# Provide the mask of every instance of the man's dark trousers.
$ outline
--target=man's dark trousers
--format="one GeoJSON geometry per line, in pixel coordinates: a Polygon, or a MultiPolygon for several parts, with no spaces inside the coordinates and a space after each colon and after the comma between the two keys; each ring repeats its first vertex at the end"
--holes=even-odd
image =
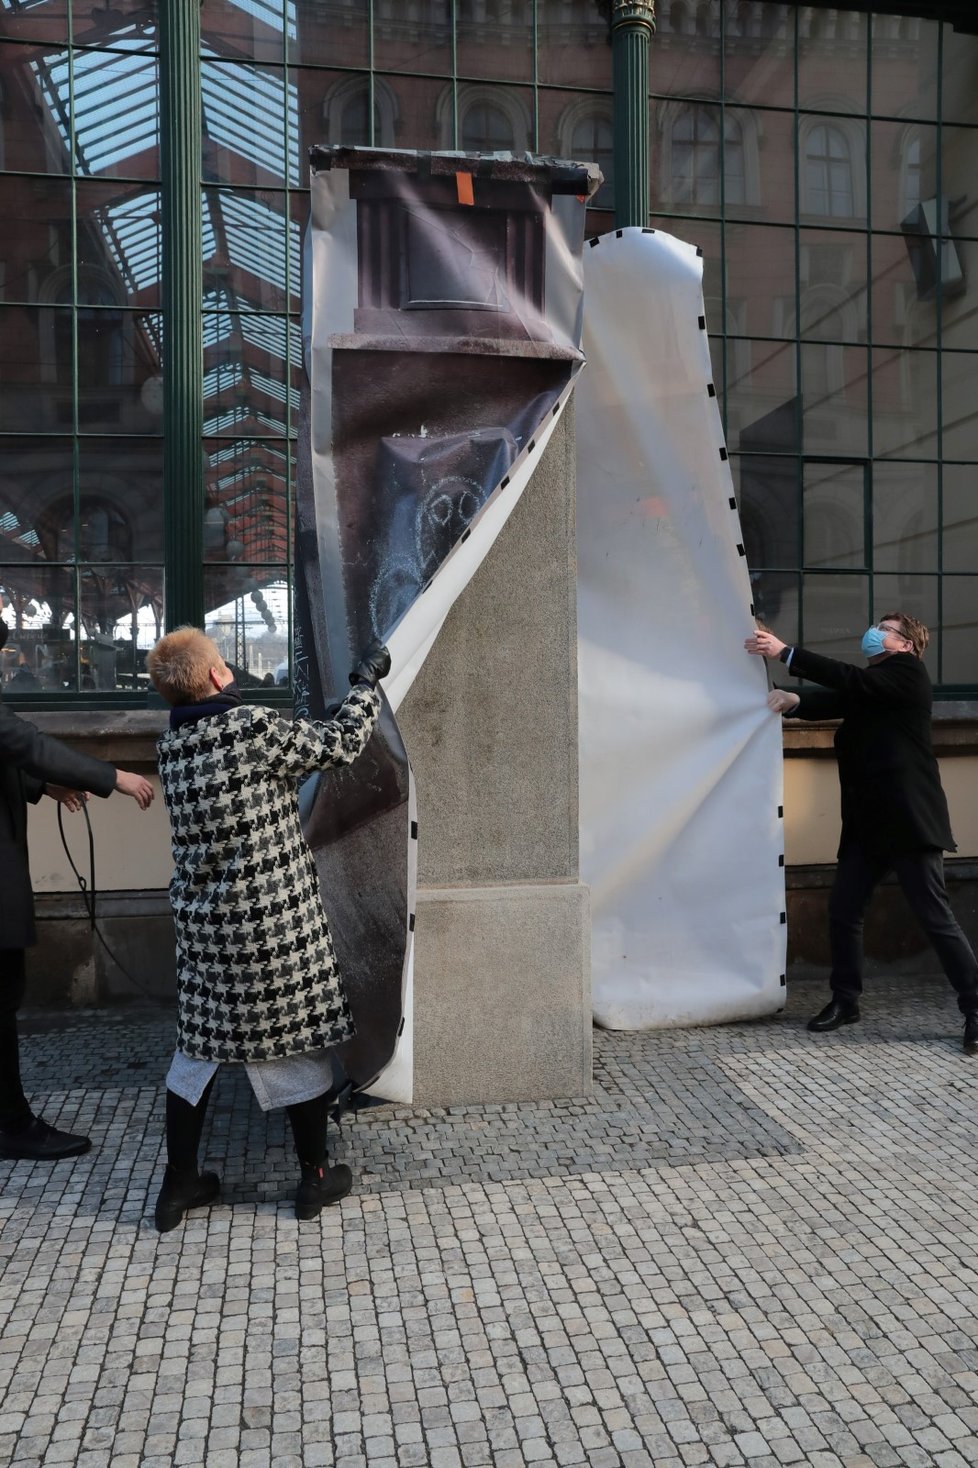
{"type": "Polygon", "coordinates": [[[831,990],[842,1003],[857,1005],[862,989],[863,919],[870,897],[882,878],[892,870],[958,997],[958,1006],[963,1014],[978,1014],[978,961],[950,906],[944,879],[943,851],[928,848],[888,857],[873,855],[859,842],[849,840],[840,851],[834,884],[829,898],[829,928],[832,959],[831,990]]]}
{"type": "Polygon", "coordinates": [[[32,1113],[25,1099],[20,1077],[17,1020],[16,1015],[24,997],[25,985],[24,949],[0,949],[0,1129],[16,1129],[30,1122],[32,1113]]]}

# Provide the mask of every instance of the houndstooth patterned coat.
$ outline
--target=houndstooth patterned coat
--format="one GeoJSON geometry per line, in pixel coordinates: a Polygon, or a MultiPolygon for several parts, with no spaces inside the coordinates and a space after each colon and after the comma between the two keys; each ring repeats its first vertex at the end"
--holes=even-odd
{"type": "Polygon", "coordinates": [[[288,721],[264,707],[243,704],[171,729],[159,741],[159,772],[170,821],[175,869],[169,886],[177,939],[178,1048],[188,1056],[217,1061],[256,1061],[288,1056],[339,1043],[354,1032],[323,907],[314,859],[301,833],[295,779],[309,772],[351,762],[364,748],[378,716],[381,700],[374,689],[357,685],[330,722],[288,721]]]}

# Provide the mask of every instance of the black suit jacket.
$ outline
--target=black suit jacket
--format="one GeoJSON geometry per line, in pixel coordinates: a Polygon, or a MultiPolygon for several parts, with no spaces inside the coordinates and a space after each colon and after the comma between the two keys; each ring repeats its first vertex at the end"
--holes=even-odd
{"type": "Polygon", "coordinates": [[[112,765],[74,751],[42,733],[32,724],[16,715],[0,702],[0,948],[26,948],[35,942],[33,898],[30,882],[27,845],[27,801],[40,799],[46,781],[107,796],[115,787],[116,771],[112,765]]]}
{"type": "Polygon", "coordinates": [[[840,850],[853,838],[881,857],[922,849],[956,850],[931,735],[932,686],[923,662],[911,653],[894,654],[877,664],[859,667],[797,648],[791,660],[790,671],[823,686],[821,690],[801,689],[801,704],[793,716],[808,719],[842,719],[835,738],[841,788],[842,828],[840,850]]]}

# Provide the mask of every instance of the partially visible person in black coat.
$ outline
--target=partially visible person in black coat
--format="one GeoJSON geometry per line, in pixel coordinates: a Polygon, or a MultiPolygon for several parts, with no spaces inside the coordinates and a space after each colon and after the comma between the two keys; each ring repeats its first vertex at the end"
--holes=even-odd
{"type": "Polygon", "coordinates": [[[978,1053],[978,960],[950,908],[944,877],[943,852],[956,850],[931,735],[933,689],[922,659],[929,637],[926,627],[909,614],[888,613],[864,634],[861,646],[869,665],[863,668],[786,645],[766,630],[759,630],[744,642],[747,652],[784,662],[792,672],[823,686],[798,692],[775,688],[768,696],[768,706],[788,717],[842,720],[834,738],[841,786],[842,829],[835,880],[829,899],[832,1000],[807,1024],[810,1031],[828,1031],[860,1019],[863,915],[873,891],[886,873],[892,869],[956,993],[964,1021],[964,1051],[978,1053]]]}
{"type": "MultiPolygon", "coordinates": [[[[74,751],[54,739],[43,735],[33,724],[17,716],[0,702],[0,1159],[56,1160],[89,1150],[90,1139],[60,1131],[34,1115],[25,1096],[20,1078],[17,1015],[25,990],[25,949],[36,942],[33,901],[27,853],[27,802],[36,803],[44,793],[63,803],[69,810],[79,810],[88,790],[104,797],[116,789],[134,798],[141,809],[147,809],[153,797],[153,786],[143,777],[74,751]]],[[[0,619],[0,648],[6,640],[7,626],[0,619]]]]}

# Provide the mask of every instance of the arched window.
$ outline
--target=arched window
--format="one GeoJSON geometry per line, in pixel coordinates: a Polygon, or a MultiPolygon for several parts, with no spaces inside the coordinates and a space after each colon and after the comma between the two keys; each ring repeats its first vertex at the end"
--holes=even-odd
{"type": "Polygon", "coordinates": [[[488,101],[476,100],[467,107],[460,119],[460,146],[464,151],[489,152],[512,150],[516,144],[511,120],[502,108],[488,101]]]}
{"type": "Polygon", "coordinates": [[[833,218],[851,218],[856,214],[853,169],[849,138],[840,127],[827,124],[817,124],[810,129],[807,135],[805,149],[805,201],[808,212],[833,218]]]}
{"type": "Polygon", "coordinates": [[[369,83],[365,77],[354,76],[339,83],[330,90],[323,103],[323,115],[326,137],[329,142],[350,145],[393,146],[397,123],[397,105],[395,96],[388,84],[380,78],[374,78],[373,137],[369,125],[369,83]]]}
{"type": "Polygon", "coordinates": [[[670,143],[670,198],[672,203],[719,204],[721,197],[721,166],[724,171],[724,192],[727,203],[744,203],[746,190],[743,134],[739,122],[729,114],[724,117],[722,149],[720,110],[700,105],[687,108],[677,117],[672,129],[670,143]]]}
{"type": "Polygon", "coordinates": [[[614,165],[613,128],[610,109],[596,107],[589,101],[574,104],[564,113],[559,123],[558,134],[561,155],[578,161],[598,163],[605,181],[590,201],[591,207],[612,208],[614,199],[614,165]]]}
{"type": "Polygon", "coordinates": [[[532,121],[528,108],[519,92],[515,89],[489,83],[464,83],[458,86],[457,106],[450,86],[444,89],[436,105],[436,127],[443,147],[482,152],[512,151],[518,153],[530,148],[533,135],[532,121]],[[456,114],[458,126],[456,141],[454,121],[456,114]]]}

